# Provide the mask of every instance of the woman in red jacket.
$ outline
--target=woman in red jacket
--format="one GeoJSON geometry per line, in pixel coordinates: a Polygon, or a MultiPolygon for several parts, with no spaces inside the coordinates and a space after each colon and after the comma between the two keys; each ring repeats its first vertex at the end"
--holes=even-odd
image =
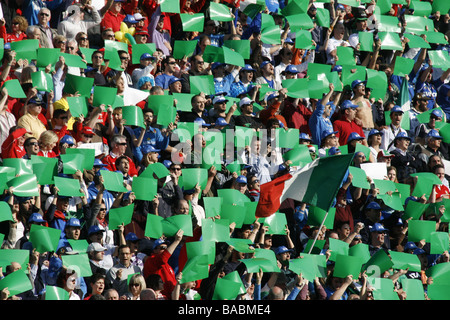
{"type": "Polygon", "coordinates": [[[6,22],[4,18],[0,19],[0,37],[3,38],[5,43],[7,43],[27,39],[26,32],[26,31],[28,27],[28,21],[22,16],[16,16],[12,19],[12,23],[11,27],[12,31],[11,33],[7,33],[6,28],[6,22]]]}

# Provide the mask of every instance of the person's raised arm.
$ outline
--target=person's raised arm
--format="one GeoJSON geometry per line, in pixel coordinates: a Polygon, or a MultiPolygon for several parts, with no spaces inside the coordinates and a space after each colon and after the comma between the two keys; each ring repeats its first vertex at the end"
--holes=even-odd
{"type": "Polygon", "coordinates": [[[167,251],[172,255],[175,250],[180,242],[181,242],[184,232],[181,228],[180,231],[179,229],[175,235],[174,241],[167,247],[167,251]]]}
{"type": "Polygon", "coordinates": [[[328,102],[329,102],[332,95],[334,91],[334,86],[331,82],[329,85],[329,91],[324,97],[322,100],[321,104],[324,106],[326,106],[328,102]]]}

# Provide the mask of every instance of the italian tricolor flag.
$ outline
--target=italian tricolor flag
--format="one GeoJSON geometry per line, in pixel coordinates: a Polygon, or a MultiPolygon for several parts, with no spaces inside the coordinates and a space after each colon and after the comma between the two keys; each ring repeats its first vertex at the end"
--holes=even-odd
{"type": "Polygon", "coordinates": [[[316,159],[302,168],[295,172],[286,174],[271,181],[261,185],[260,197],[255,214],[256,217],[267,217],[277,212],[282,202],[289,198],[307,203],[328,211],[332,204],[342,183],[353,157],[353,153],[351,154],[330,156],[316,159]]]}

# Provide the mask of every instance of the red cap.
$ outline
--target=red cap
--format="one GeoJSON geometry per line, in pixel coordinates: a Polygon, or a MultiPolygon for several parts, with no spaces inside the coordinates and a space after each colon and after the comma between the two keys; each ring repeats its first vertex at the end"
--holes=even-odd
{"type": "Polygon", "coordinates": [[[81,133],[85,135],[94,135],[94,134],[93,130],[89,127],[87,127],[87,126],[83,128],[81,133]]]}

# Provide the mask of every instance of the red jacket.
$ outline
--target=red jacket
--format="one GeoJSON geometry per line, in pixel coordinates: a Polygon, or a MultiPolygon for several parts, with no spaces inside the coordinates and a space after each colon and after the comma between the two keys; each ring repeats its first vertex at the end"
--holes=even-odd
{"type": "MultiPolygon", "coordinates": [[[[103,160],[101,161],[108,166],[105,168],[111,171],[116,171],[115,160],[116,162],[117,157],[114,157],[110,154],[101,159],[103,160]]],[[[129,175],[133,177],[138,175],[138,172],[136,167],[132,159],[128,157],[127,157],[129,161],[129,175]]]]}
{"type": "Polygon", "coordinates": [[[162,290],[162,294],[170,297],[172,292],[175,287],[177,282],[173,268],[169,265],[168,261],[171,256],[170,252],[165,249],[162,253],[150,255],[145,261],[144,266],[143,272],[145,279],[151,274],[159,274],[164,282],[164,289],[162,290]]]}
{"type": "Polygon", "coordinates": [[[22,158],[25,154],[26,156],[26,151],[23,146],[19,146],[18,141],[17,139],[22,136],[27,132],[27,130],[23,128],[19,128],[10,134],[7,138],[3,143],[1,147],[1,156],[3,159],[10,158],[22,158]]]}
{"type": "Polygon", "coordinates": [[[121,23],[124,19],[126,16],[123,14],[119,13],[116,15],[109,10],[108,10],[103,17],[100,25],[102,30],[104,30],[110,28],[115,32],[120,30],[121,23]]]}

